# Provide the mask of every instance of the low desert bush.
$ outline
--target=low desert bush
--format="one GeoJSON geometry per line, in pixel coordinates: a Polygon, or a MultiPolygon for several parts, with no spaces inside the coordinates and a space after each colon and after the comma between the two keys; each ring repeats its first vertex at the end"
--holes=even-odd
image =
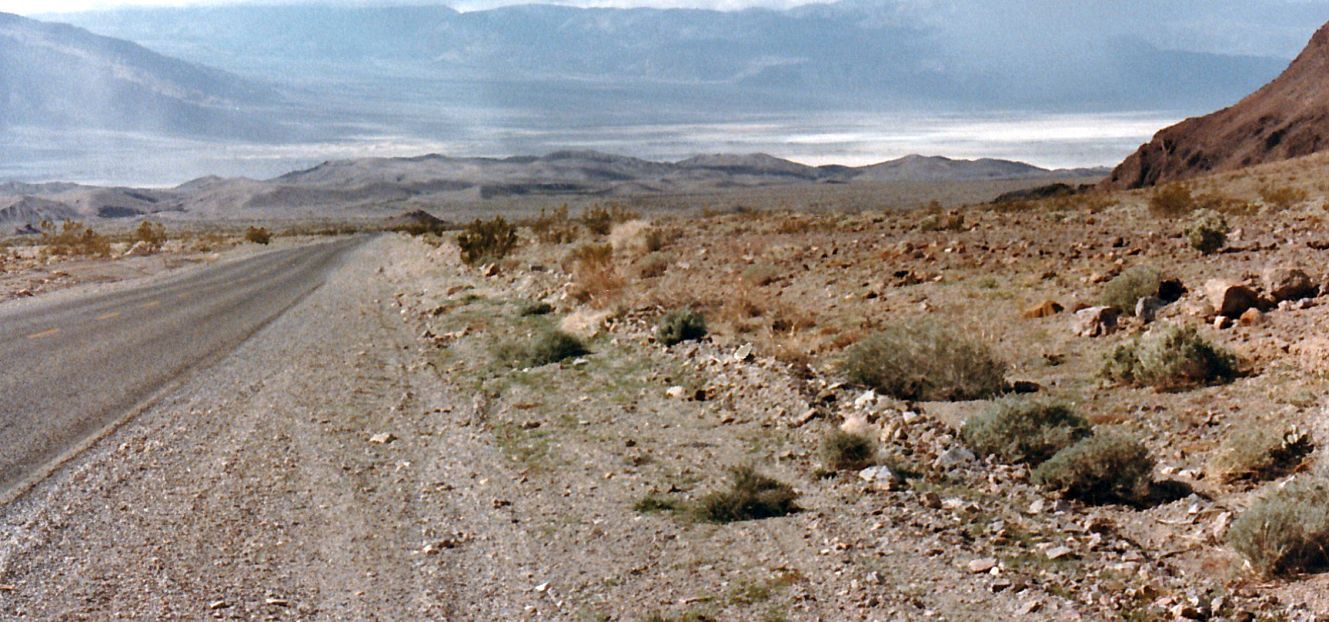
{"type": "Polygon", "coordinates": [[[925,232],[948,231],[953,232],[964,231],[966,222],[963,215],[956,212],[950,213],[938,213],[928,214],[919,220],[917,226],[918,230],[925,232]]]}
{"type": "Polygon", "coordinates": [[[539,301],[522,304],[518,310],[520,316],[527,317],[531,316],[548,315],[554,311],[553,306],[546,302],[539,301]]]}
{"type": "Polygon", "coordinates": [[[1008,463],[1025,463],[1036,466],[1072,444],[1092,435],[1092,430],[1088,422],[1074,413],[1068,406],[1059,403],[1021,398],[1006,398],[996,402],[984,412],[969,418],[962,430],[962,437],[968,446],[981,455],[992,455],[1008,463]]]}
{"type": "Polygon", "coordinates": [[[244,238],[249,242],[262,245],[269,245],[272,236],[269,230],[263,227],[250,226],[245,230],[244,238]]]}
{"type": "Polygon", "coordinates": [[[1258,482],[1283,476],[1298,467],[1306,456],[1314,449],[1309,436],[1294,430],[1288,431],[1277,427],[1255,426],[1241,429],[1230,434],[1217,449],[1209,464],[1209,472],[1218,480],[1227,483],[1242,481],[1258,482]]]}
{"type": "Polygon", "coordinates": [[[134,235],[134,241],[142,243],[149,251],[154,252],[160,251],[167,240],[167,234],[165,228],[162,224],[149,221],[144,221],[136,228],[134,235]]]}
{"type": "Polygon", "coordinates": [[[798,495],[791,486],[759,473],[751,466],[740,466],[731,471],[730,485],[728,489],[707,494],[696,501],[692,509],[696,518],[705,522],[725,523],[785,516],[798,510],[795,504],[798,495]]]}
{"type": "Polygon", "coordinates": [[[512,367],[538,367],[562,361],[569,358],[585,355],[590,352],[581,340],[574,336],[557,330],[546,330],[535,335],[527,342],[507,342],[500,345],[496,352],[496,358],[502,363],[512,367]]]}
{"type": "Polygon", "coordinates": [[[1329,566],[1329,481],[1308,478],[1299,480],[1271,492],[1254,504],[1234,521],[1227,535],[1227,542],[1249,562],[1253,569],[1268,577],[1329,566]]]}
{"type": "Polygon", "coordinates": [[[603,236],[609,234],[614,224],[629,221],[637,218],[637,214],[623,206],[616,204],[612,204],[608,207],[597,205],[583,211],[580,217],[581,224],[593,234],[603,236]]]}
{"type": "Polygon", "coordinates": [[[663,275],[668,271],[671,261],[667,255],[662,253],[652,253],[638,260],[636,267],[637,275],[641,278],[655,278],[663,275]]]}
{"type": "Polygon", "coordinates": [[[685,341],[702,339],[707,333],[706,321],[703,314],[690,308],[685,308],[669,312],[660,318],[656,328],[656,336],[658,341],[666,346],[672,346],[685,341]]]}
{"type": "Polygon", "coordinates": [[[500,260],[512,251],[517,245],[519,240],[516,226],[508,222],[500,215],[491,220],[475,220],[457,235],[457,241],[461,260],[468,265],[476,265],[500,260]]]}
{"type": "Polygon", "coordinates": [[[588,303],[597,308],[603,308],[611,305],[627,285],[626,281],[617,269],[612,246],[608,244],[584,244],[572,250],[565,259],[564,266],[572,275],[572,286],[568,293],[579,302],[588,303]]]}
{"type": "Polygon", "coordinates": [[[1193,326],[1168,325],[1148,332],[1116,347],[1107,357],[1100,373],[1105,379],[1122,384],[1153,387],[1159,390],[1178,390],[1233,380],[1238,374],[1237,359],[1231,352],[1206,340],[1193,326]]]}
{"type": "Polygon", "coordinates": [[[1285,210],[1308,199],[1308,194],[1305,190],[1288,186],[1277,187],[1271,184],[1259,187],[1258,194],[1267,207],[1277,210],[1285,210]]]}
{"type": "Polygon", "coordinates": [[[1175,182],[1156,188],[1149,198],[1148,205],[1150,213],[1158,217],[1171,218],[1185,215],[1196,209],[1196,202],[1193,196],[1191,187],[1186,183],[1175,182]]]}
{"type": "Polygon", "coordinates": [[[1136,439],[1117,433],[1100,433],[1083,439],[1058,452],[1039,466],[1033,473],[1034,483],[1067,497],[1092,502],[1134,501],[1144,497],[1150,480],[1154,462],[1147,449],[1136,439]]]}
{"type": "Polygon", "coordinates": [[[1205,209],[1197,211],[1195,216],[1185,231],[1186,238],[1191,247],[1207,255],[1218,251],[1225,245],[1229,228],[1228,224],[1221,214],[1212,210],[1205,209]]]}
{"type": "Polygon", "coordinates": [[[608,238],[610,244],[616,253],[632,256],[642,256],[662,249],[665,245],[666,237],[663,231],[648,221],[642,220],[629,220],[612,226],[608,238]]]}
{"type": "Polygon", "coordinates": [[[684,508],[677,500],[654,493],[650,493],[640,498],[634,505],[634,510],[640,513],[656,513],[675,512],[684,508]]]}
{"type": "Polygon", "coordinates": [[[862,469],[874,463],[877,455],[877,442],[865,435],[846,432],[837,428],[829,432],[822,440],[820,448],[821,458],[827,468],[838,471],[862,469]]]}
{"type": "Polygon", "coordinates": [[[40,225],[43,249],[40,253],[41,258],[56,257],[109,257],[111,250],[110,240],[80,222],[66,220],[58,227],[50,221],[43,221],[40,225]]]}
{"type": "Polygon", "coordinates": [[[1137,301],[1141,298],[1157,295],[1163,277],[1157,269],[1150,266],[1141,265],[1130,268],[1115,277],[1105,284],[1101,297],[1102,304],[1114,308],[1123,313],[1129,314],[1134,312],[1137,301]]]}
{"type": "Polygon", "coordinates": [[[915,324],[891,327],[866,338],[846,350],[844,369],[850,381],[901,399],[944,400],[950,401],[987,398],[1004,390],[1006,366],[982,343],[956,335],[931,322],[921,322],[915,324]]]}
{"type": "Polygon", "coordinates": [[[549,212],[542,208],[539,215],[530,222],[530,226],[536,239],[543,243],[552,244],[560,244],[571,243],[577,239],[579,232],[579,226],[569,217],[569,209],[566,204],[549,212]]]}

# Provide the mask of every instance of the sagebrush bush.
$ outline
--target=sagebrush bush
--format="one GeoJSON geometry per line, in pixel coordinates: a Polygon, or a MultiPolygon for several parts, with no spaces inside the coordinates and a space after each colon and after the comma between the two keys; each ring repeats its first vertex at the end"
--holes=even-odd
{"type": "Polygon", "coordinates": [[[1221,214],[1212,210],[1204,209],[1197,212],[1185,232],[1187,240],[1191,247],[1207,255],[1218,251],[1225,245],[1229,228],[1228,224],[1221,214]]]}
{"type": "Polygon", "coordinates": [[[992,455],[1008,463],[1025,463],[1035,466],[1047,460],[1063,449],[1093,434],[1091,427],[1086,420],[1076,414],[1066,405],[1054,402],[1022,398],[1006,398],[996,402],[984,412],[970,418],[962,429],[962,438],[969,447],[981,455],[992,455]]]}
{"type": "Polygon", "coordinates": [[[1262,481],[1282,476],[1296,468],[1313,449],[1310,437],[1301,433],[1268,426],[1255,426],[1238,430],[1230,434],[1217,449],[1209,464],[1209,472],[1217,479],[1226,483],[1241,481],[1262,481]]]}
{"type": "Polygon", "coordinates": [[[495,354],[500,362],[513,367],[537,367],[560,362],[566,359],[587,354],[590,352],[581,340],[574,336],[558,330],[545,330],[535,335],[526,342],[510,341],[499,345],[495,354]]]}
{"type": "Polygon", "coordinates": [[[955,335],[932,322],[920,322],[915,324],[890,327],[861,341],[847,349],[844,361],[844,369],[850,381],[901,399],[946,400],[951,401],[986,398],[1001,392],[1005,386],[1006,365],[993,354],[988,347],[980,342],[955,335]]]}
{"type": "Polygon", "coordinates": [[[706,320],[703,314],[690,308],[683,308],[668,313],[661,317],[656,328],[656,336],[658,341],[666,346],[672,346],[684,341],[698,340],[706,336],[707,332],[706,320]]]}
{"type": "Polygon", "coordinates": [[[1118,346],[1108,355],[1100,372],[1101,377],[1121,384],[1152,387],[1159,390],[1178,390],[1233,380],[1238,376],[1237,359],[1230,351],[1205,339],[1194,326],[1167,325],[1155,328],[1146,333],[1118,346]]]}
{"type": "Polygon", "coordinates": [[[1271,492],[1255,503],[1232,523],[1227,535],[1227,542],[1252,565],[1256,571],[1267,576],[1271,576],[1327,567],[1329,563],[1329,482],[1319,479],[1306,478],[1297,480],[1271,492]]]}
{"type": "Polygon", "coordinates": [[[837,428],[830,431],[822,440],[820,447],[820,455],[827,468],[834,470],[859,470],[871,465],[876,461],[878,447],[876,441],[865,435],[847,432],[837,428]]]}
{"type": "Polygon", "coordinates": [[[1102,304],[1116,309],[1125,314],[1132,314],[1139,299],[1150,296],[1157,295],[1163,278],[1159,270],[1151,266],[1142,265],[1128,268],[1105,284],[1100,299],[1102,304]]]}
{"type": "Polygon", "coordinates": [[[160,251],[167,240],[167,234],[165,228],[162,224],[150,221],[142,221],[135,231],[134,238],[135,242],[142,242],[146,248],[152,252],[160,251]]]}
{"type": "Polygon", "coordinates": [[[698,499],[692,509],[695,517],[706,522],[725,523],[785,516],[798,510],[795,501],[799,495],[788,485],[759,473],[751,466],[740,466],[731,471],[730,485],[727,490],[712,492],[698,499]]]}
{"type": "Polygon", "coordinates": [[[58,227],[50,221],[41,221],[40,226],[43,247],[39,254],[41,258],[54,257],[110,257],[111,244],[109,239],[80,222],[66,220],[58,227]]]}
{"type": "Polygon", "coordinates": [[[1190,187],[1187,183],[1175,182],[1156,188],[1151,195],[1148,205],[1150,213],[1159,217],[1176,217],[1190,213],[1197,206],[1190,187]]]}
{"type": "Polygon", "coordinates": [[[530,226],[534,235],[540,242],[552,244],[561,244],[573,242],[577,239],[579,232],[579,226],[569,217],[569,207],[565,204],[549,212],[542,208],[538,216],[531,220],[530,226]]]}
{"type": "Polygon", "coordinates": [[[246,240],[252,243],[263,245],[268,245],[272,238],[270,231],[263,227],[250,226],[246,230],[244,236],[246,240]]]}
{"type": "Polygon", "coordinates": [[[508,222],[500,215],[490,220],[475,220],[457,235],[457,240],[461,260],[468,265],[476,265],[500,260],[512,251],[517,245],[519,240],[516,226],[508,222]]]}
{"type": "Polygon", "coordinates": [[[1117,433],[1107,432],[1087,437],[1058,452],[1035,469],[1033,476],[1034,483],[1067,497],[1092,502],[1134,501],[1144,497],[1150,480],[1154,462],[1147,449],[1136,439],[1117,433]]]}

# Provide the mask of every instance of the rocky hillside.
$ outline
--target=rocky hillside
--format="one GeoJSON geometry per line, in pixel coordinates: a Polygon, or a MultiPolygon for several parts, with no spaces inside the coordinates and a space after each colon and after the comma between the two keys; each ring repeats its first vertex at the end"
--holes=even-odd
{"type": "Polygon", "coordinates": [[[1138,188],[1191,177],[1209,172],[1230,170],[1307,155],[1329,147],[1329,44],[1329,27],[1328,23],[1315,34],[1306,48],[1278,78],[1233,106],[1203,117],[1193,118],[1163,130],[1115,169],[1103,185],[1115,189],[1138,188]]]}

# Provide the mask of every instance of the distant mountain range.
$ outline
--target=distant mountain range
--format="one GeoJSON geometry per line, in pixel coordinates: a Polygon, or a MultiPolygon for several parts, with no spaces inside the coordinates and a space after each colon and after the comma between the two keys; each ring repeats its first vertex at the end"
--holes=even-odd
{"type": "Polygon", "coordinates": [[[71,184],[0,184],[0,225],[15,226],[68,218],[121,218],[165,213],[188,219],[269,219],[362,216],[397,209],[449,203],[473,203],[520,196],[576,196],[607,197],[707,191],[763,186],[900,181],[965,181],[1092,177],[1106,174],[1106,169],[1048,170],[1022,163],[1002,160],[960,160],[915,155],[866,167],[825,166],[811,167],[763,154],[699,156],[670,164],[589,151],[506,158],[453,158],[437,155],[408,158],[381,158],[332,161],[270,180],[202,178],[168,189],[104,188],[71,184]]]}

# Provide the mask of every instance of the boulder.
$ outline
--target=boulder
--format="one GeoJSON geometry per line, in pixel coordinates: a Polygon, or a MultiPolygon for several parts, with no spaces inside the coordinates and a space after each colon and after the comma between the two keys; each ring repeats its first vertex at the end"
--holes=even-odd
{"type": "Polygon", "coordinates": [[[1022,312],[1022,317],[1026,319],[1033,319],[1049,317],[1060,313],[1064,310],[1063,306],[1055,301],[1051,300],[1046,300],[1038,304],[1028,308],[1022,312]]]}
{"type": "Polygon", "coordinates": [[[1238,317],[1248,309],[1259,306],[1259,299],[1256,293],[1250,288],[1240,283],[1224,279],[1211,279],[1205,283],[1204,290],[1210,304],[1218,315],[1233,318],[1238,317]]]}
{"type": "Polygon", "coordinates": [[[1319,288],[1302,269],[1279,266],[1274,266],[1265,270],[1262,276],[1263,286],[1268,295],[1276,302],[1295,300],[1314,297],[1319,293],[1319,288]]]}
{"type": "Polygon", "coordinates": [[[880,490],[890,490],[898,488],[903,482],[903,479],[889,467],[884,465],[878,465],[865,468],[858,472],[858,477],[873,487],[880,490]]]}
{"type": "Polygon", "coordinates": [[[1108,335],[1116,331],[1119,313],[1115,308],[1104,306],[1098,306],[1084,309],[1075,313],[1074,329],[1077,335],[1088,337],[1095,337],[1108,335]]]}
{"type": "Polygon", "coordinates": [[[1168,303],[1172,303],[1180,300],[1182,296],[1186,294],[1188,290],[1180,280],[1173,278],[1160,281],[1157,294],[1157,297],[1168,303]]]}
{"type": "Polygon", "coordinates": [[[1264,314],[1257,308],[1250,308],[1241,314],[1239,321],[1240,325],[1245,326],[1255,326],[1260,324],[1264,318],[1264,314]]]}
{"type": "Polygon", "coordinates": [[[1156,319],[1158,311],[1164,308],[1168,303],[1161,298],[1156,296],[1146,296],[1137,301],[1134,311],[1134,315],[1144,323],[1151,323],[1156,319]]]}

